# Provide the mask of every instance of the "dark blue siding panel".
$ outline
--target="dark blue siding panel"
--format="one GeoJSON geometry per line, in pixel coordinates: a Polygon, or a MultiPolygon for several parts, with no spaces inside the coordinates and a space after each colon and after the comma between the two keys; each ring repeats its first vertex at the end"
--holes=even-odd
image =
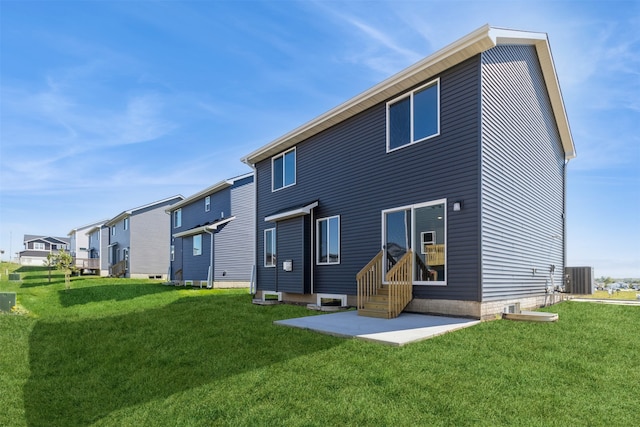
{"type": "MultiPolygon", "coordinates": [[[[480,57],[477,56],[441,74],[441,135],[390,153],[386,153],[386,104],[381,103],[299,144],[296,149],[297,161],[296,185],[276,192],[271,191],[270,158],[257,164],[258,288],[268,290],[275,289],[273,269],[263,268],[263,230],[274,225],[264,222],[265,216],[284,208],[318,199],[320,204],[314,211],[312,229],[315,234],[315,220],[334,215],[341,215],[341,264],[315,266],[315,254],[309,253],[313,260],[313,291],[317,293],[341,293],[354,295],[356,291],[356,273],[381,250],[381,210],[446,198],[448,202],[448,286],[414,286],[415,297],[444,299],[478,300],[480,296],[479,231],[480,69],[480,57]],[[452,213],[451,206],[454,200],[464,200],[464,211],[452,213]]],[[[278,235],[278,242],[287,237],[278,235]]]]}
{"type": "MultiPolygon", "coordinates": [[[[254,203],[254,177],[250,176],[235,181],[233,185],[210,195],[210,211],[205,211],[205,195],[182,207],[182,226],[174,229],[171,223],[171,233],[175,234],[225,218],[235,216],[234,220],[222,226],[214,232],[213,247],[214,281],[245,282],[250,281],[253,262],[255,208],[254,203]]],[[[175,279],[175,273],[180,269],[184,270],[182,276],[184,280],[207,280],[209,266],[211,262],[211,236],[203,231],[202,236],[203,246],[201,255],[193,256],[192,236],[172,237],[172,242],[175,246],[175,259],[172,265],[172,278],[175,279]]]]}
{"type": "Polygon", "coordinates": [[[483,140],[482,151],[483,209],[482,222],[483,236],[482,240],[483,302],[543,294],[546,286],[551,284],[550,266],[555,264],[554,284],[562,283],[564,252],[564,154],[534,46],[500,46],[483,53],[482,58],[482,130],[483,140]]]}

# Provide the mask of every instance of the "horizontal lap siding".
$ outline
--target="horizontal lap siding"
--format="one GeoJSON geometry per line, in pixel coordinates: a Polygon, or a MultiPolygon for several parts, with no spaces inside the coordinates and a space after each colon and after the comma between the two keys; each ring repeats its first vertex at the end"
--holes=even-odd
{"type": "Polygon", "coordinates": [[[534,48],[529,46],[500,46],[483,53],[482,150],[482,221],[483,237],[482,242],[483,302],[544,293],[545,286],[550,284],[550,266],[555,265],[554,283],[561,284],[563,267],[564,203],[564,155],[540,68],[534,48]]]}
{"type": "Polygon", "coordinates": [[[255,210],[253,201],[254,195],[253,176],[238,182],[225,191],[230,195],[230,205],[224,215],[237,217],[220,229],[215,235],[214,248],[214,281],[234,281],[248,282],[251,278],[251,274],[253,262],[254,234],[254,224],[255,210]]]}
{"type": "MultiPolygon", "coordinates": [[[[441,81],[441,135],[391,153],[386,153],[386,104],[379,104],[299,144],[296,149],[297,163],[296,185],[271,193],[270,159],[257,164],[258,206],[258,289],[275,289],[273,269],[264,268],[264,229],[275,225],[264,222],[264,217],[281,209],[318,199],[320,204],[314,211],[313,233],[316,219],[340,214],[341,232],[341,261],[339,265],[315,265],[315,252],[313,260],[313,278],[314,292],[356,294],[355,274],[381,250],[381,210],[444,198],[448,198],[448,287],[415,287],[416,297],[478,300],[479,254],[478,215],[479,183],[479,56],[469,60],[440,75],[441,81]],[[464,200],[463,212],[450,212],[453,200],[464,200]]],[[[286,237],[278,234],[278,241],[286,237]]]]}

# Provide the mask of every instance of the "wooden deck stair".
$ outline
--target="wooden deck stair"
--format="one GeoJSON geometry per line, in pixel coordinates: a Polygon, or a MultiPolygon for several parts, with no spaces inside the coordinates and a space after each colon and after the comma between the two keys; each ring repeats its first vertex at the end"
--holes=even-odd
{"type": "Polygon", "coordinates": [[[391,314],[388,309],[389,293],[389,289],[387,285],[383,285],[377,289],[377,295],[372,295],[369,300],[364,303],[364,308],[358,309],[358,315],[362,316],[388,319],[392,318],[391,314]]]}
{"type": "Polygon", "coordinates": [[[363,316],[390,319],[398,317],[411,300],[412,296],[412,271],[413,253],[409,250],[389,271],[385,276],[388,285],[383,284],[382,252],[378,253],[356,276],[358,287],[357,303],[358,315],[363,316]]]}

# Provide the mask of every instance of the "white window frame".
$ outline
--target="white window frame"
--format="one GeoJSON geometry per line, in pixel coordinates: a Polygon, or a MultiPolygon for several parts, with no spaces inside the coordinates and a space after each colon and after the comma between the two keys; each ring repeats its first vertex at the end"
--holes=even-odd
{"type": "MultiPolygon", "coordinates": [[[[341,222],[340,215],[335,215],[330,217],[318,218],[316,221],[316,265],[336,265],[340,264],[341,260],[341,222]],[[330,220],[336,218],[337,218],[338,222],[337,226],[338,228],[338,261],[329,261],[329,256],[327,257],[327,261],[320,261],[320,245],[321,241],[320,230],[320,222],[326,221],[329,226],[330,220]]],[[[330,231],[329,227],[327,225],[327,231],[329,234],[327,237],[327,242],[329,242],[330,231]]],[[[330,243],[327,244],[330,246],[330,243]]]]}
{"type": "Polygon", "coordinates": [[[173,227],[176,228],[180,228],[182,225],[182,209],[180,208],[173,212],[173,227]]]}
{"type": "Polygon", "coordinates": [[[196,234],[195,236],[194,234],[192,238],[193,256],[198,256],[202,255],[203,249],[202,251],[203,245],[202,240],[202,234],[196,234]],[[196,246],[196,239],[199,243],[199,246],[196,246]]]}
{"type": "Polygon", "coordinates": [[[129,226],[129,218],[124,218],[123,222],[123,226],[124,230],[128,230],[129,226]]]}
{"type": "MultiPolygon", "coordinates": [[[[398,211],[411,210],[412,214],[411,222],[412,228],[415,227],[415,210],[423,207],[444,204],[444,215],[443,219],[444,223],[443,240],[445,243],[445,265],[444,269],[445,273],[445,281],[417,281],[412,278],[413,285],[426,286],[447,286],[448,274],[448,248],[447,233],[448,229],[447,200],[446,198],[426,202],[387,209],[381,211],[381,245],[384,245],[385,240],[386,218],[386,214],[398,211]]],[[[415,234],[412,230],[411,237],[411,246],[415,253],[416,244],[419,242],[415,242],[415,234]]],[[[386,262],[386,251],[381,247],[383,251],[383,262],[386,262]]],[[[383,284],[388,284],[384,278],[384,273],[383,276],[383,284]]]]}
{"type": "Polygon", "coordinates": [[[34,242],[33,247],[34,250],[46,250],[46,248],[45,243],[41,242],[34,242]]]}
{"type": "Polygon", "coordinates": [[[276,228],[269,228],[264,230],[264,242],[263,247],[264,245],[263,258],[263,266],[270,268],[275,268],[277,264],[277,255],[276,250],[277,246],[276,241],[277,236],[276,233],[276,228]],[[272,251],[273,255],[271,264],[267,264],[267,233],[273,233],[272,240],[272,251]]]}
{"type": "Polygon", "coordinates": [[[111,236],[115,236],[116,234],[116,227],[115,225],[111,227],[111,236]]]}
{"type": "Polygon", "coordinates": [[[272,181],[272,192],[278,191],[295,185],[297,181],[297,158],[296,147],[295,147],[272,157],[271,161],[272,181]],[[285,182],[286,171],[285,167],[284,156],[292,152],[294,153],[294,162],[293,183],[287,184],[285,182]],[[276,159],[280,158],[282,156],[283,160],[282,178],[283,186],[275,189],[275,171],[274,164],[276,159]]]}
{"type": "Polygon", "coordinates": [[[441,113],[440,90],[440,78],[436,78],[407,93],[393,99],[386,104],[386,149],[387,153],[393,152],[432,138],[436,137],[440,135],[440,123],[441,113]],[[435,134],[416,140],[414,138],[414,94],[434,85],[437,87],[437,130],[435,134]],[[410,130],[411,134],[409,143],[394,148],[390,148],[390,107],[400,101],[410,96],[410,130]]]}
{"type": "Polygon", "coordinates": [[[210,196],[206,196],[204,200],[205,210],[205,212],[209,212],[211,208],[211,198],[210,196]]]}
{"type": "Polygon", "coordinates": [[[426,254],[428,252],[424,249],[426,245],[434,245],[436,241],[436,231],[434,230],[429,230],[431,231],[421,232],[421,240],[420,244],[421,252],[422,254],[426,254]],[[427,235],[431,235],[431,239],[428,240],[426,239],[427,235]]]}

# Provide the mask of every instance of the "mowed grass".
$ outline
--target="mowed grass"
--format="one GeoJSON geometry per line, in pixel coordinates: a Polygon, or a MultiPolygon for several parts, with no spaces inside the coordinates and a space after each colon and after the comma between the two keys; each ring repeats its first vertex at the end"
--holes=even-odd
{"type": "Polygon", "coordinates": [[[640,307],[567,302],[546,309],[560,314],[557,324],[494,321],[401,348],[322,335],[308,331],[275,326],[274,320],[317,314],[295,305],[255,306],[246,291],[195,290],[167,287],[158,282],[97,278],[73,278],[71,290],[65,292],[63,276],[52,277],[50,284],[43,269],[22,268],[23,283],[0,281],[1,291],[16,291],[23,314],[0,314],[0,408],[0,426],[209,426],[213,425],[306,426],[347,425],[380,426],[448,425],[637,426],[640,395],[640,307]]]}

